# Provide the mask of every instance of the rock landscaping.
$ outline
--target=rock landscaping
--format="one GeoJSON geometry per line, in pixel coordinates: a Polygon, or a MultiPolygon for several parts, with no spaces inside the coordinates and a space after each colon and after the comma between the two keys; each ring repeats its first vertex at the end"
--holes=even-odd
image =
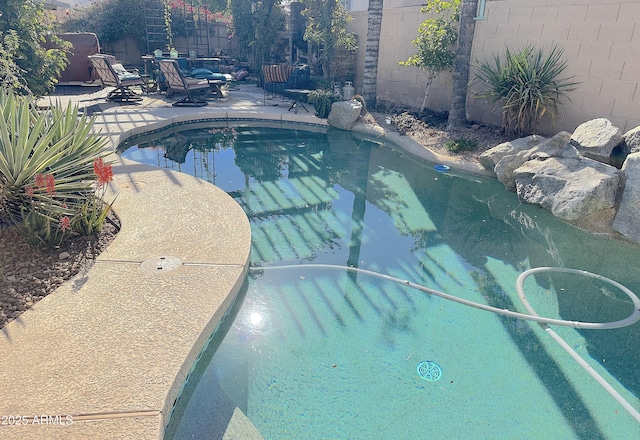
{"type": "Polygon", "coordinates": [[[507,190],[516,192],[523,203],[535,204],[549,210],[557,217],[595,232],[618,234],[633,242],[640,243],[640,167],[640,126],[625,133],[603,117],[580,124],[573,133],[561,132],[550,138],[531,136],[503,143],[482,153],[478,159],[485,169],[494,173],[507,190]],[[622,166],[618,169],[614,164],[619,161],[614,152],[622,152],[622,166]]]}

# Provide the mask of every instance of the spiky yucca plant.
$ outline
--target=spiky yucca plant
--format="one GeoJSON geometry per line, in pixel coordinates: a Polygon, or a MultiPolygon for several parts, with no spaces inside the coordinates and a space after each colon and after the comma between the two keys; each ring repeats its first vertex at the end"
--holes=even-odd
{"type": "Polygon", "coordinates": [[[554,46],[546,57],[541,49],[535,50],[533,46],[528,45],[516,52],[506,49],[504,62],[495,54],[493,61],[475,62],[476,80],[484,83],[488,88],[485,92],[477,94],[476,98],[486,98],[492,101],[501,103],[502,121],[505,132],[518,136],[532,134],[543,116],[548,115],[553,120],[557,114],[559,101],[563,97],[568,97],[566,93],[576,89],[577,83],[570,78],[558,78],[567,67],[567,62],[562,60],[563,50],[554,46]]]}
{"type": "Polygon", "coordinates": [[[96,175],[94,169],[94,159],[103,152],[107,141],[92,131],[94,119],[84,115],[78,116],[78,108],[70,104],[66,107],[54,106],[48,111],[39,111],[29,97],[18,97],[11,91],[4,89],[0,91],[0,184],[2,193],[0,212],[25,235],[32,244],[51,246],[56,246],[73,233],[70,221],[86,208],[87,201],[94,202],[96,175]]]}

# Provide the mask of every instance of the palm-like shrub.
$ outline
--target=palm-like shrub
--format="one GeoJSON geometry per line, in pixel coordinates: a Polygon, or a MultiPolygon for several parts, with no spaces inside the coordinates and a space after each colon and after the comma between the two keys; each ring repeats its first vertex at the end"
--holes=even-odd
{"type": "Polygon", "coordinates": [[[476,81],[480,81],[489,87],[486,91],[477,95],[478,98],[486,98],[492,101],[501,103],[502,123],[505,132],[518,136],[527,135],[533,133],[544,114],[554,119],[557,114],[559,100],[563,97],[567,97],[566,93],[575,90],[577,83],[570,78],[558,78],[566,68],[567,62],[562,59],[563,50],[554,47],[546,57],[541,49],[535,50],[533,46],[529,45],[516,52],[506,49],[504,62],[495,54],[492,62],[486,61],[475,63],[476,73],[476,81]]]}
{"type": "Polygon", "coordinates": [[[112,177],[110,166],[104,164],[99,156],[105,148],[106,140],[92,131],[93,119],[84,115],[78,116],[78,106],[53,107],[47,112],[39,111],[29,98],[16,96],[13,92],[3,89],[0,93],[0,215],[19,229],[33,245],[56,246],[73,234],[84,234],[91,233],[100,228],[109,208],[96,198],[96,186],[103,187],[112,177]]]}

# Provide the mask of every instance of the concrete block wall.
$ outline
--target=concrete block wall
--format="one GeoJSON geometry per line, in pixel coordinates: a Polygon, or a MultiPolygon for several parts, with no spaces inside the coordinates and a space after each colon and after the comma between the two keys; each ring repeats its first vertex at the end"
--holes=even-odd
{"type": "MultiPolygon", "coordinates": [[[[576,90],[568,94],[569,100],[563,99],[559,108],[559,115],[552,126],[550,119],[545,119],[539,130],[545,134],[551,134],[561,129],[571,132],[580,124],[592,118],[605,117],[625,131],[640,125],[640,1],[586,0],[490,0],[486,2],[485,20],[477,20],[473,52],[473,58],[478,60],[491,59],[494,54],[503,54],[505,48],[518,49],[528,44],[544,49],[546,54],[555,45],[564,50],[564,58],[567,62],[567,68],[562,76],[571,76],[579,83],[576,90]]],[[[468,101],[468,111],[471,119],[498,122],[499,118],[492,108],[481,100],[470,97],[468,101]]],[[[469,91],[471,95],[482,87],[474,87],[469,91]]]]}
{"type": "MultiPolygon", "coordinates": [[[[485,20],[477,20],[472,59],[492,59],[495,54],[502,55],[506,47],[517,50],[529,43],[546,51],[555,45],[563,49],[568,65],[564,76],[572,76],[579,84],[559,106],[559,114],[552,126],[550,119],[545,119],[539,129],[541,134],[552,134],[560,130],[572,131],[580,124],[595,117],[606,117],[625,131],[640,125],[640,0],[486,0],[485,20]]],[[[382,27],[378,71],[378,100],[391,100],[403,105],[419,108],[423,100],[426,76],[417,69],[398,65],[398,61],[405,60],[416,51],[411,42],[417,35],[418,25],[428,17],[420,12],[419,2],[404,0],[389,0],[385,5],[382,27]]],[[[436,111],[449,110],[452,82],[450,73],[442,73],[432,85],[426,106],[436,111]]],[[[467,109],[470,120],[496,124],[500,124],[500,115],[494,105],[472,97],[481,87],[477,85],[470,89],[467,109]]],[[[350,26],[358,30],[362,56],[357,65],[356,92],[361,93],[364,52],[366,41],[366,11],[354,13],[354,20],[350,26]]]]}
{"type": "MultiPolygon", "coordinates": [[[[423,102],[427,79],[426,74],[417,68],[401,66],[398,62],[406,60],[417,51],[411,41],[417,37],[418,25],[426,19],[427,15],[420,12],[420,6],[410,6],[394,5],[397,6],[384,9],[380,43],[377,87],[378,101],[392,101],[406,106],[419,108],[423,102]]],[[[434,80],[430,87],[429,95],[426,106],[431,109],[437,111],[448,110],[452,83],[451,73],[445,72],[434,80]]],[[[364,52],[366,44],[367,12],[351,12],[354,19],[348,29],[359,33],[359,39],[360,47],[358,52],[362,54],[362,60],[357,65],[357,74],[355,82],[356,92],[361,94],[362,75],[364,63],[364,52]]]]}
{"type": "Polygon", "coordinates": [[[358,49],[356,52],[356,73],[353,84],[355,88],[356,93],[361,94],[362,90],[364,66],[366,43],[367,34],[368,14],[365,7],[365,11],[350,11],[350,13],[353,18],[352,22],[348,26],[348,30],[351,32],[355,32],[358,36],[358,49]]]}

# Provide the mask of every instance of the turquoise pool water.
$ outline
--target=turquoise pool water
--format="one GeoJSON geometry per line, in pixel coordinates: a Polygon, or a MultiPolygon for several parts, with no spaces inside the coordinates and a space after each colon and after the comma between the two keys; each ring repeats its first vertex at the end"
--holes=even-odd
{"type": "MultiPolygon", "coordinates": [[[[519,274],[532,267],[553,266],[582,269],[606,276],[640,293],[637,273],[640,247],[591,235],[556,220],[542,209],[522,204],[497,181],[457,172],[438,173],[431,164],[411,160],[377,139],[367,139],[346,133],[260,127],[258,122],[226,129],[207,122],[191,130],[187,125],[129,141],[123,156],[142,162],[191,173],[227,190],[245,210],[252,224],[252,268],[242,299],[197,364],[168,425],[166,438],[221,438],[235,408],[241,409],[266,439],[407,439],[430,438],[581,439],[628,439],[640,437],[640,425],[537,325],[449,302],[399,283],[333,267],[309,267],[312,263],[364,269],[390,275],[480,303],[524,312],[514,288],[519,274]],[[435,381],[424,380],[419,371],[422,361],[437,363],[442,375],[435,381]]],[[[526,294],[539,314],[555,318],[601,322],[622,319],[634,310],[629,298],[606,283],[579,275],[554,273],[530,276],[525,283],[526,294]]],[[[579,330],[555,326],[555,330],[635,408],[640,408],[639,324],[617,330],[579,330]]]]}

